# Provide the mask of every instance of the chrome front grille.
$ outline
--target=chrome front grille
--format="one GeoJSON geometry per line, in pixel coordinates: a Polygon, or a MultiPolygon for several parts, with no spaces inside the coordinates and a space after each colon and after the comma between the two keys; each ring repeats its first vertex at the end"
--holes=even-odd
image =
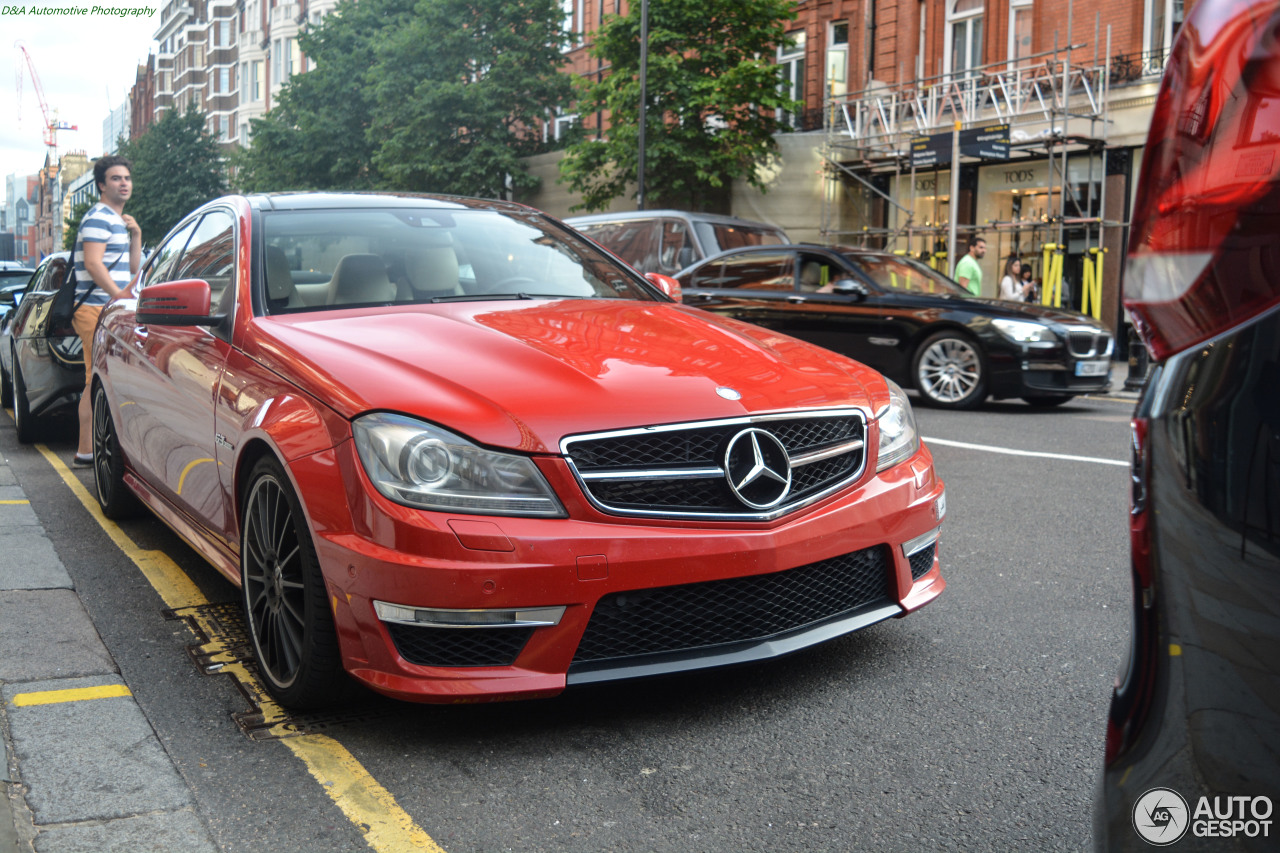
{"type": "Polygon", "coordinates": [[[1067,334],[1068,346],[1072,355],[1078,358],[1089,358],[1110,355],[1112,347],[1112,339],[1110,334],[1101,330],[1086,329],[1088,330],[1070,330],[1067,334]]]}
{"type": "Polygon", "coordinates": [[[562,450],[590,501],[605,512],[625,515],[743,520],[768,520],[807,505],[858,479],[866,463],[866,416],[860,409],[841,410],[759,416],[671,425],[570,437],[562,441],[562,450]],[[767,432],[784,447],[790,468],[790,487],[778,504],[764,509],[746,504],[730,484],[726,459],[732,441],[747,429],[767,432]]]}

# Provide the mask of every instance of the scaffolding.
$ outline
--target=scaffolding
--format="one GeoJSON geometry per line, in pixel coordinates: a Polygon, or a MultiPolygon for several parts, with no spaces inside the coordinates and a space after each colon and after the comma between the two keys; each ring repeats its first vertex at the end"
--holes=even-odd
{"type": "MultiPolygon", "coordinates": [[[[890,86],[878,83],[855,95],[829,99],[825,105],[824,184],[821,234],[825,243],[881,248],[914,255],[942,269],[964,235],[978,231],[994,234],[997,257],[1003,257],[1007,236],[1020,253],[1036,253],[1046,244],[1064,247],[1068,230],[1084,234],[1085,254],[1102,243],[1103,229],[1123,224],[1105,220],[1106,203],[1105,156],[1108,128],[1110,32],[1107,28],[1105,51],[1099,58],[1095,33],[1093,62],[1081,65],[1072,59],[1088,52],[1088,44],[1075,44],[1019,59],[890,86]],[[957,193],[935,187],[931,215],[921,215],[917,201],[918,173],[939,175],[939,167],[920,171],[913,165],[912,142],[944,134],[956,140],[962,131],[1008,125],[1008,166],[1047,160],[1048,183],[1044,207],[1023,211],[1015,207],[1010,218],[956,224],[957,193]],[[1083,155],[1088,159],[1084,198],[1070,180],[1069,158],[1083,155]],[[843,212],[861,207],[859,227],[845,227],[843,212]],[[873,206],[884,203],[883,226],[874,226],[873,206]],[[892,194],[909,175],[910,193],[892,194]],[[1029,245],[1020,246],[1022,234],[1029,234],[1029,245]]],[[[954,189],[962,165],[992,161],[964,155],[953,143],[950,170],[954,189]]]]}

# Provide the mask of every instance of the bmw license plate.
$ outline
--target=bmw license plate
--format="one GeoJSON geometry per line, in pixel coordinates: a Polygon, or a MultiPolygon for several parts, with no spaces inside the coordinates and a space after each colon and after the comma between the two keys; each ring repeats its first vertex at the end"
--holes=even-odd
{"type": "Polygon", "coordinates": [[[1105,375],[1109,372],[1110,364],[1110,360],[1105,359],[1101,360],[1083,361],[1075,363],[1075,375],[1080,377],[1097,376],[1105,375]]]}

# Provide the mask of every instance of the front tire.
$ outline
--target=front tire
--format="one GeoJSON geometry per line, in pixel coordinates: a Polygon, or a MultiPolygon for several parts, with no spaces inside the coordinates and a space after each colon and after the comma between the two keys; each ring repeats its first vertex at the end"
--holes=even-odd
{"type": "Polygon", "coordinates": [[[128,518],[136,514],[140,507],[140,502],[124,481],[124,461],[105,391],[99,384],[94,390],[92,401],[92,430],[93,466],[96,495],[104,516],[113,520],[128,518]]]}
{"type": "Polygon", "coordinates": [[[280,463],[270,456],[257,461],[249,476],[243,505],[240,555],[242,600],[249,634],[263,679],[269,691],[282,704],[297,710],[329,705],[346,696],[351,683],[343,670],[339,647],[320,566],[301,506],[280,463]]]}
{"type": "Polygon", "coordinates": [[[13,416],[19,443],[24,444],[34,443],[36,439],[34,419],[31,414],[27,398],[26,389],[21,370],[15,351],[13,363],[12,390],[13,416]]]}
{"type": "Polygon", "coordinates": [[[926,339],[917,350],[913,363],[913,375],[916,387],[926,405],[961,410],[973,409],[982,403],[987,395],[987,373],[983,357],[973,340],[958,332],[940,332],[926,339]]]}

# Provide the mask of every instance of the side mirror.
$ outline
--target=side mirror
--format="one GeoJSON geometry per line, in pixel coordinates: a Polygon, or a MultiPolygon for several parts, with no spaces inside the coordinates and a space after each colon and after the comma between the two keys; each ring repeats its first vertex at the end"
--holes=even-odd
{"type": "Polygon", "coordinates": [[[677,280],[669,276],[657,273],[650,272],[645,274],[645,278],[652,284],[659,288],[666,295],[676,302],[682,302],[682,290],[681,286],[677,280]]]}
{"type": "Polygon", "coordinates": [[[216,325],[224,320],[227,315],[210,315],[211,289],[206,281],[198,279],[186,279],[154,284],[146,287],[138,298],[136,321],[143,325],[196,326],[216,325]]]}
{"type": "Polygon", "coordinates": [[[843,295],[850,296],[859,301],[866,299],[870,294],[865,284],[856,280],[847,278],[835,281],[832,285],[832,292],[843,295]]]}

